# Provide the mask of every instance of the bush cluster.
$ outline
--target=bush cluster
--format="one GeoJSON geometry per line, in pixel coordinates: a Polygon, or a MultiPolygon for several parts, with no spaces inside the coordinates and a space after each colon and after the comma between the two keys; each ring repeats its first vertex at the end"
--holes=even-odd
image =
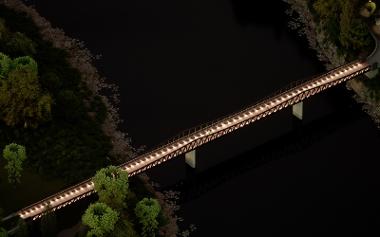
{"type": "Polygon", "coordinates": [[[68,61],[68,55],[64,50],[56,48],[49,42],[43,40],[36,25],[25,14],[16,12],[0,4],[0,52],[5,53],[0,55],[0,89],[10,85],[8,78],[12,76],[15,83],[11,84],[19,91],[34,86],[33,94],[23,100],[25,104],[21,105],[8,97],[8,104],[4,105],[2,111],[6,108],[11,112],[17,107],[25,116],[29,115],[34,119],[16,118],[11,116],[4,120],[5,114],[0,114],[3,121],[0,124],[0,148],[11,142],[24,144],[28,151],[28,165],[36,169],[39,173],[62,178],[70,182],[74,182],[86,177],[92,176],[96,170],[110,163],[107,157],[112,149],[110,138],[104,134],[101,127],[107,116],[107,109],[99,96],[95,96],[87,87],[78,70],[73,68],[68,61]],[[22,80],[26,76],[31,80],[22,80]],[[25,127],[25,120],[29,126],[25,127]],[[7,120],[16,121],[11,123],[7,120]]]}
{"type": "MultiPolygon", "coordinates": [[[[82,223],[89,228],[87,230],[87,236],[136,237],[140,236],[145,237],[156,237],[160,226],[164,224],[161,220],[162,213],[160,203],[155,199],[145,197],[152,195],[143,186],[134,184],[133,186],[142,188],[143,192],[134,193],[139,189],[133,190],[129,189],[128,173],[114,166],[109,166],[98,171],[92,180],[99,198],[98,202],[90,205],[82,217],[82,223]]],[[[83,237],[86,233],[81,233],[83,237]]]]}
{"type": "Polygon", "coordinates": [[[338,48],[340,54],[346,54],[348,60],[355,59],[361,52],[370,50],[373,43],[373,41],[370,35],[366,21],[360,16],[359,12],[362,2],[358,0],[312,0],[309,6],[312,6],[311,10],[315,14],[316,19],[328,34],[329,38],[338,48]]]}

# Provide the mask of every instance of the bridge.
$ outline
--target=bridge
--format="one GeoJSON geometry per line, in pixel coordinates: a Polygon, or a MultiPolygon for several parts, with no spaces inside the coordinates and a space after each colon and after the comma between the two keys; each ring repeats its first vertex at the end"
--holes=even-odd
{"type": "MultiPolygon", "coordinates": [[[[309,97],[374,69],[371,62],[363,60],[358,60],[341,66],[306,81],[299,81],[248,107],[237,112],[187,131],[152,150],[133,159],[119,166],[122,170],[127,171],[130,177],[149,169],[182,154],[191,152],[196,148],[213,140],[250,124],[272,114],[289,106],[295,105],[309,97]]],[[[48,206],[53,210],[57,210],[73,203],[95,192],[94,188],[94,184],[90,178],[82,182],[57,193],[20,210],[12,216],[18,216],[24,219],[31,218],[34,220],[42,216],[48,206]]]]}

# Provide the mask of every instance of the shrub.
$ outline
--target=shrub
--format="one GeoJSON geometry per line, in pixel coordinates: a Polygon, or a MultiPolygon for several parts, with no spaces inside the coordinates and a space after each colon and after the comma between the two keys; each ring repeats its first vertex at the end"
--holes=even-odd
{"type": "Polygon", "coordinates": [[[19,32],[16,32],[10,36],[6,44],[6,47],[7,53],[13,56],[23,55],[27,55],[31,56],[35,54],[36,52],[36,44],[30,39],[23,34],[19,32]]]}
{"type": "Polygon", "coordinates": [[[14,143],[11,143],[4,148],[3,152],[3,156],[7,163],[5,167],[8,173],[8,179],[9,183],[19,183],[20,181],[21,173],[23,169],[23,163],[26,159],[27,158],[26,154],[25,147],[14,143]]]}
{"type": "Polygon", "coordinates": [[[8,56],[2,53],[0,53],[0,79],[3,79],[7,77],[11,67],[12,61],[8,56]]]}
{"type": "Polygon", "coordinates": [[[145,198],[136,204],[135,213],[142,227],[142,236],[145,237],[154,237],[158,229],[158,224],[157,218],[160,212],[161,208],[157,200],[150,198],[145,198]]]}
{"type": "Polygon", "coordinates": [[[34,75],[36,78],[38,74],[38,69],[37,62],[32,58],[28,56],[21,56],[23,57],[18,57],[14,59],[11,65],[11,69],[14,70],[26,70],[31,71],[34,75]]]}
{"type": "Polygon", "coordinates": [[[368,49],[371,45],[372,41],[369,32],[368,28],[363,20],[359,16],[357,13],[358,7],[357,5],[358,1],[349,0],[345,1],[341,0],[340,1],[330,0],[316,0],[313,5],[313,9],[320,20],[319,21],[328,34],[329,38],[338,48],[346,53],[350,58],[354,55],[357,56],[357,54],[368,49]]]}
{"type": "Polygon", "coordinates": [[[120,210],[126,206],[125,202],[128,191],[128,173],[114,166],[109,166],[98,171],[94,177],[93,180],[95,187],[95,189],[99,197],[99,200],[116,209],[120,210]]]}
{"type": "Polygon", "coordinates": [[[86,211],[82,218],[82,222],[90,228],[90,230],[86,236],[94,236],[101,237],[106,235],[113,231],[116,223],[118,221],[119,217],[118,213],[110,208],[110,207],[103,203],[96,203],[90,205],[86,211]]]}
{"type": "MultiPolygon", "coordinates": [[[[54,47],[52,43],[42,38],[38,29],[31,18],[21,11],[14,11],[0,4],[0,16],[5,19],[4,29],[8,33],[7,38],[11,38],[14,32],[20,32],[27,38],[33,41],[37,50],[33,58],[38,64],[38,77],[32,77],[32,73],[20,72],[14,73],[13,77],[25,74],[26,78],[23,82],[24,87],[30,88],[26,95],[30,95],[32,91],[40,93],[41,97],[35,96],[25,104],[34,109],[25,111],[25,114],[36,116],[46,114],[51,109],[50,115],[42,120],[28,118],[29,122],[25,123],[16,112],[14,117],[7,116],[12,112],[2,108],[10,108],[6,105],[12,105],[17,107],[19,103],[9,101],[10,97],[18,98],[14,92],[11,96],[9,89],[14,83],[3,83],[7,80],[0,79],[0,134],[0,146],[5,146],[10,140],[28,146],[28,158],[27,163],[40,173],[55,177],[60,177],[69,182],[73,182],[93,176],[96,170],[109,164],[107,157],[112,148],[110,138],[103,133],[101,122],[104,117],[104,108],[100,99],[93,99],[93,93],[88,93],[89,89],[83,79],[80,72],[68,60],[68,51],[54,47]],[[95,121],[88,116],[88,112],[97,112],[95,121]],[[19,122],[12,126],[9,120],[17,118],[19,122]],[[87,108],[83,101],[88,101],[93,108],[87,108]],[[38,125],[38,129],[29,129],[37,127],[28,123],[38,125]],[[33,82],[31,88],[28,82],[33,82]],[[27,124],[26,129],[21,126],[27,124]]],[[[0,70],[4,69],[4,75],[10,73],[10,64],[4,63],[7,58],[0,56],[0,65],[8,65],[9,67],[1,67],[0,70]]],[[[0,52],[7,52],[6,40],[0,40],[0,52]]],[[[84,54],[76,54],[79,64],[84,54]]],[[[12,52],[12,57],[25,55],[16,52],[12,52]]],[[[92,67],[89,68],[84,74],[92,73],[92,67]]],[[[44,38],[53,39],[44,32],[44,38]]],[[[61,36],[57,35],[55,43],[59,41],[61,36]]],[[[50,26],[43,25],[44,29],[50,29],[50,26]]],[[[15,89],[19,90],[21,86],[16,84],[15,89]]],[[[54,29],[52,35],[56,34],[54,29]]]]}
{"type": "Polygon", "coordinates": [[[37,64],[31,57],[21,57],[15,59],[13,63],[13,70],[10,71],[7,79],[2,82],[0,86],[0,110],[2,111],[1,118],[8,126],[13,126],[22,124],[26,127],[37,127],[39,123],[47,121],[51,118],[51,106],[52,100],[49,94],[43,94],[40,87],[37,76],[37,64]]]}

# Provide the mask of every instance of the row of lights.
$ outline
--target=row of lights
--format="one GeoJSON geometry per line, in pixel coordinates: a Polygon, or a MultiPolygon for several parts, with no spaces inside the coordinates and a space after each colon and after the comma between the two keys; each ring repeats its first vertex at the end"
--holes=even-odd
{"type": "MultiPolygon", "coordinates": [[[[76,197],[76,198],[71,200],[71,201],[64,203],[64,204],[54,208],[52,208],[52,211],[55,211],[60,209],[83,198],[92,194],[94,192],[88,192],[84,194],[84,195],[76,197]]],[[[43,216],[44,214],[45,213],[42,213],[38,214],[39,215],[33,217],[33,220],[35,220],[43,216]]]]}
{"type": "MultiPolygon", "coordinates": [[[[176,150],[177,146],[179,148],[184,146],[188,143],[192,142],[192,141],[202,137],[222,128],[222,129],[233,123],[237,124],[237,121],[245,119],[254,114],[254,112],[250,111],[248,111],[242,115],[238,115],[238,116],[228,120],[215,125],[207,130],[205,131],[201,131],[200,130],[198,134],[195,134],[190,137],[177,142],[177,144],[173,144],[168,147],[165,147],[158,151],[153,154],[146,156],[148,157],[143,157],[136,161],[132,161],[132,162],[122,167],[122,169],[128,171],[135,172],[137,167],[133,168],[134,166],[138,166],[139,163],[145,163],[152,159],[156,158],[156,160],[161,157],[170,152],[170,150],[176,150]],[[163,154],[158,154],[161,153],[163,154]]],[[[257,112],[266,108],[262,106],[261,105],[259,109],[254,108],[255,112],[257,112]]],[[[271,104],[276,104],[273,102],[271,102],[271,104]]],[[[265,105],[268,106],[270,105],[265,105]]]]}
{"type": "MultiPolygon", "coordinates": [[[[85,187],[81,186],[70,190],[63,194],[61,194],[55,197],[53,197],[49,200],[45,201],[43,201],[52,204],[52,207],[59,205],[65,198],[70,197],[68,198],[73,198],[73,196],[78,196],[83,193],[84,190],[88,191],[93,189],[93,182],[88,182],[90,183],[85,184],[85,187]]],[[[21,211],[19,214],[20,217],[24,219],[28,217],[37,213],[42,213],[47,205],[45,204],[40,203],[28,209],[29,210],[21,211]]]]}
{"type": "MultiPolygon", "coordinates": [[[[214,132],[214,130],[221,130],[218,128],[224,128],[230,125],[235,122],[236,125],[237,121],[245,119],[255,113],[250,111],[239,116],[232,118],[232,121],[230,120],[225,121],[218,124],[208,130],[199,132],[199,135],[196,134],[186,140],[185,139],[178,142],[182,145],[174,144],[167,148],[163,148],[162,150],[150,155],[147,157],[143,157],[139,160],[126,165],[122,168],[125,170],[130,170],[133,172],[132,168],[140,163],[146,163],[150,160],[155,158],[159,159],[171,150],[174,150],[177,146],[181,147],[191,142],[199,137],[204,137],[202,136],[207,135],[211,132],[214,132]]],[[[331,75],[331,79],[340,75],[347,71],[353,70],[357,67],[361,66],[361,63],[357,63],[352,66],[348,66],[348,69],[344,69],[344,70],[337,73],[331,75]]],[[[313,82],[312,85],[308,85],[306,89],[309,89],[316,85],[320,85],[324,80],[329,80],[329,75],[324,78],[320,79],[320,81],[313,82]]],[[[277,104],[271,100],[270,104],[265,104],[265,106],[261,105],[258,109],[254,108],[254,111],[257,112],[263,110],[267,107],[277,104]]],[[[281,102],[285,100],[289,97],[291,97],[291,95],[286,95],[287,98],[281,97],[281,99],[275,99],[281,102]]],[[[292,92],[292,97],[293,96],[303,91],[302,89],[298,89],[297,92],[292,92]]]]}
{"type": "MultiPolygon", "coordinates": [[[[196,139],[204,136],[217,130],[221,127],[222,129],[234,123],[236,124],[239,120],[245,119],[260,111],[270,106],[276,105],[276,102],[270,100],[269,104],[261,105],[257,108],[253,108],[254,112],[250,111],[246,112],[242,115],[238,115],[233,118],[218,124],[205,131],[200,131],[199,134],[195,134],[178,142],[162,149],[153,154],[151,154],[146,157],[142,157],[140,160],[134,161],[122,167],[123,170],[130,171],[134,172],[138,167],[137,166],[141,163],[142,165],[155,158],[157,159],[163,156],[178,147],[182,147],[196,139]],[[135,169],[132,168],[136,165],[135,169]]],[[[341,71],[326,76],[312,83],[305,88],[299,89],[291,93],[291,95],[288,94],[283,96],[279,99],[274,99],[279,103],[286,100],[290,97],[294,96],[303,91],[317,85],[320,85],[323,81],[332,79],[335,77],[337,77],[345,72],[353,70],[358,67],[363,65],[360,63],[356,63],[351,66],[351,65],[341,71]]],[[[66,197],[74,196],[85,189],[85,188],[81,187],[78,189],[71,190],[64,194],[53,198],[49,201],[54,205],[55,202],[61,201],[66,197]]],[[[20,213],[20,218],[26,218],[29,213],[32,214],[45,207],[42,203],[38,205],[20,213]]],[[[86,185],[86,188],[92,189],[93,187],[93,182],[91,182],[86,185]]]]}

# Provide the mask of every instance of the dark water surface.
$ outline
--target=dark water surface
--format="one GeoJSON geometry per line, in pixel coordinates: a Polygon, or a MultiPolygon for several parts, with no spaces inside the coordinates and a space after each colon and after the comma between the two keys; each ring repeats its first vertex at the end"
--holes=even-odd
{"type": "MultiPolygon", "coordinates": [[[[285,5],[280,1],[265,1],[248,4],[241,0],[193,0],[189,1],[167,0],[160,1],[150,0],[107,1],[93,0],[37,0],[36,5],[41,14],[72,37],[83,40],[93,53],[103,55],[103,59],[97,63],[101,72],[120,87],[121,97],[121,114],[124,121],[123,127],[130,135],[135,146],[145,145],[149,148],[185,129],[237,110],[256,101],[293,81],[321,73],[323,69],[305,43],[286,28],[285,5]]],[[[289,109],[282,111],[222,139],[198,149],[198,166],[196,170],[189,170],[184,163],[182,156],[148,172],[153,180],[160,183],[164,190],[173,189],[182,191],[180,215],[185,218],[184,226],[194,222],[198,229],[192,236],[272,236],[282,233],[303,234],[307,236],[320,232],[356,233],[374,230],[378,233],[380,217],[379,191],[380,175],[377,148],[380,143],[379,134],[370,120],[351,99],[351,95],[341,86],[305,100],[305,120],[301,123],[295,122],[289,109]]]]}

